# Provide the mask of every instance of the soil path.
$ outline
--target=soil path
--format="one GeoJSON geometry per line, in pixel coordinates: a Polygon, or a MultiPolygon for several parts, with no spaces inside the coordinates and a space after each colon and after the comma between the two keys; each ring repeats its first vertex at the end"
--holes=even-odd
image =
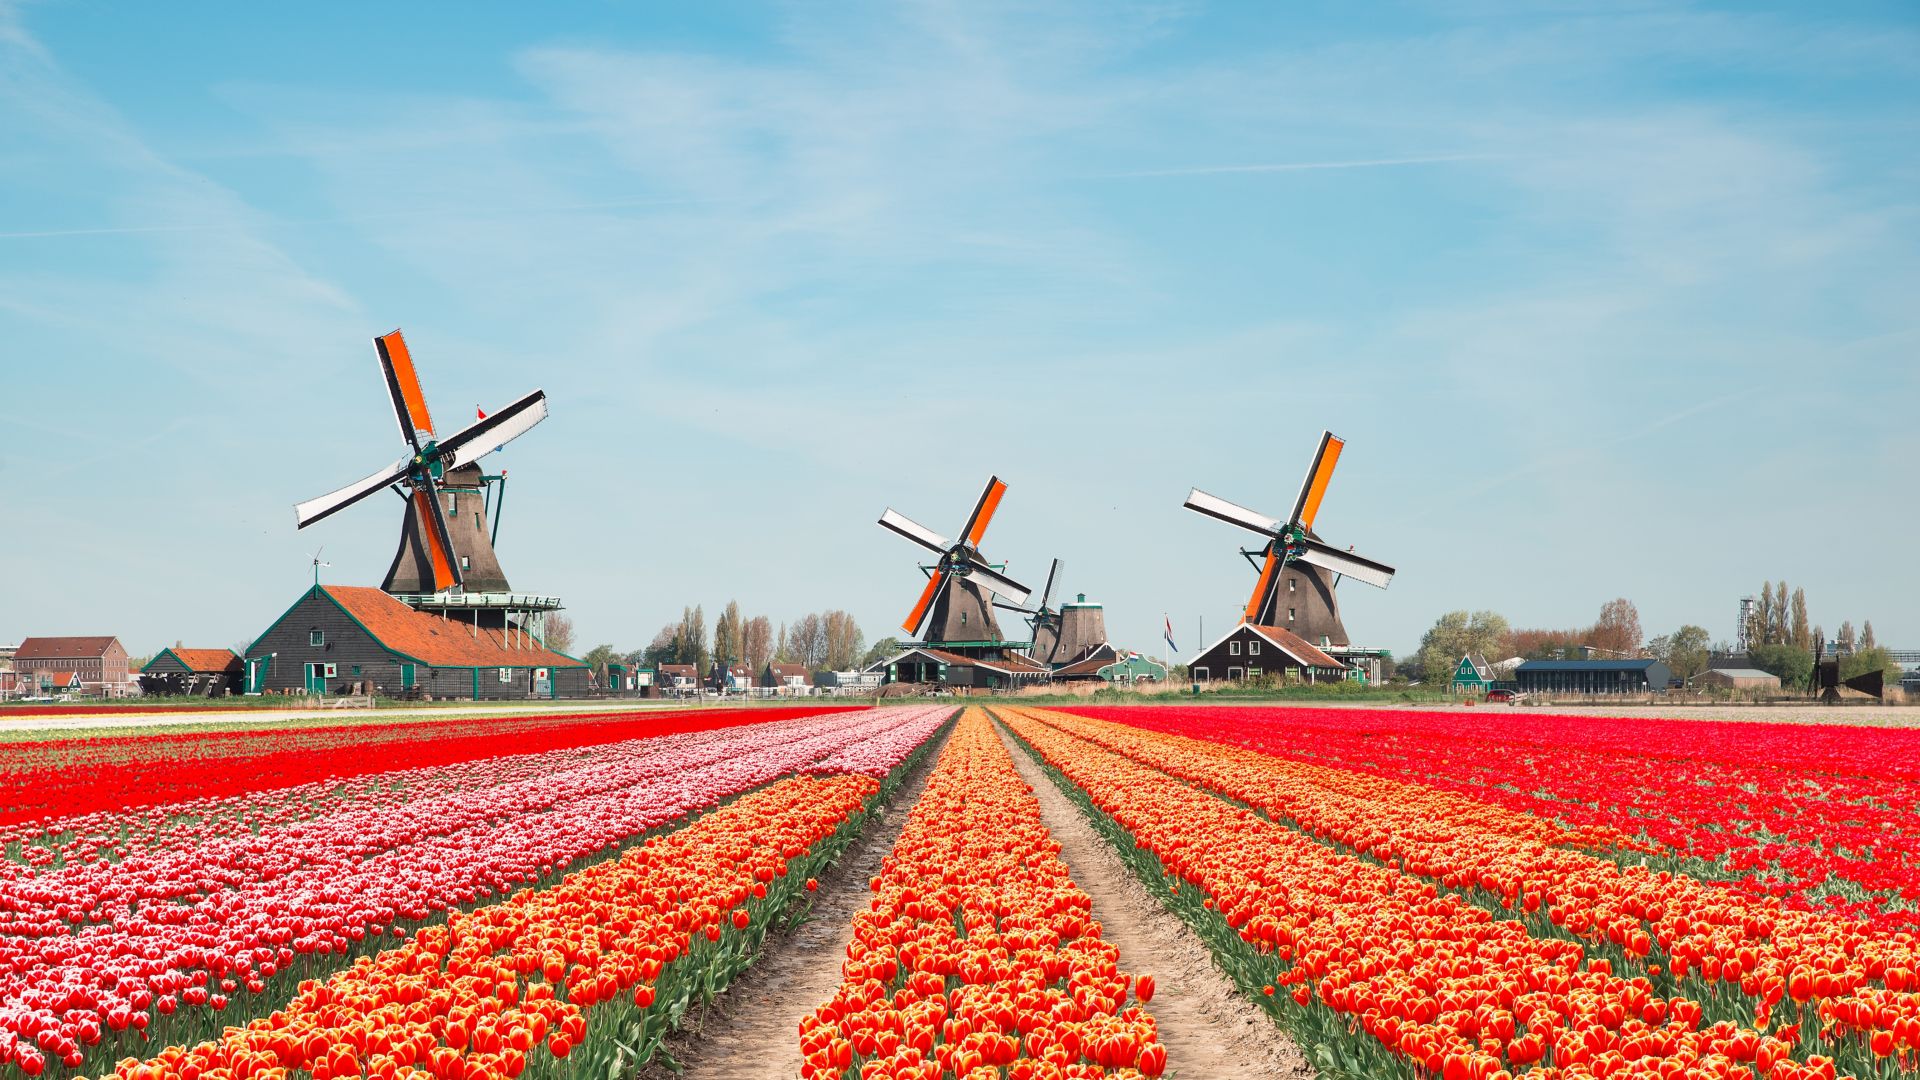
{"type": "MultiPolygon", "coordinates": [[[[839,986],[854,915],[871,903],[870,881],[893,848],[945,745],[946,735],[821,880],[808,920],[786,935],[768,938],[762,956],[704,1013],[667,1041],[667,1049],[684,1067],[683,1080],[794,1080],[800,1075],[799,1022],[833,995],[839,986]]],[[[641,1074],[646,1077],[667,1077],[672,1075],[656,1061],[641,1074]]]]}
{"type": "Polygon", "coordinates": [[[1061,855],[1075,883],[1093,899],[1093,914],[1102,923],[1102,936],[1120,949],[1122,970],[1154,976],[1157,991],[1149,1007],[1168,1052],[1167,1073],[1181,1080],[1212,1080],[1216,1078],[1295,1078],[1315,1075],[1298,1046],[1240,992],[1214,964],[1209,950],[1191,930],[1154,898],[1083,815],[1003,728],[999,729],[1019,771],[1041,802],[1042,820],[1062,847],[1061,855]]]}

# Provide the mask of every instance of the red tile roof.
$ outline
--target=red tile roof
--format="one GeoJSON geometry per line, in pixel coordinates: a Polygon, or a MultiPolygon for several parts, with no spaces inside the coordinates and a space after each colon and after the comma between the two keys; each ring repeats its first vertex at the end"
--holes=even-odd
{"type": "Polygon", "coordinates": [[[161,655],[170,654],[176,658],[190,671],[200,673],[236,673],[242,670],[242,659],[230,649],[218,648],[214,649],[172,648],[164,651],[161,655]]]}
{"type": "Polygon", "coordinates": [[[473,625],[414,610],[377,587],[322,586],[323,591],[387,648],[435,667],[585,667],[581,662],[543,648],[528,637],[523,645],[515,644],[515,638],[498,629],[479,628],[476,634],[473,625]]]}
{"type": "Polygon", "coordinates": [[[1247,623],[1248,627],[1266,638],[1275,645],[1309,666],[1345,669],[1346,665],[1342,661],[1335,659],[1290,630],[1275,626],[1247,623]]]}
{"type": "Polygon", "coordinates": [[[82,636],[78,637],[37,637],[27,638],[22,641],[15,655],[15,660],[94,658],[104,656],[117,641],[114,636],[82,636]]]}
{"type": "Polygon", "coordinates": [[[80,685],[79,673],[70,671],[51,672],[51,685],[56,688],[65,688],[80,685]]]}

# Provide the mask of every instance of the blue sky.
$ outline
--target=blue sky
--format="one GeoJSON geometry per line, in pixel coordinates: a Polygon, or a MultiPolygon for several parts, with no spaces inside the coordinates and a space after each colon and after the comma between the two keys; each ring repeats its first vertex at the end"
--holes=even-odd
{"type": "Polygon", "coordinates": [[[584,639],[639,647],[685,604],[739,602],[776,619],[843,605],[877,638],[904,614],[918,588],[912,547],[873,524],[888,504],[941,531],[955,530],[990,472],[1011,484],[986,550],[1032,581],[1061,556],[1066,588],[1102,599],[1122,643],[1155,648],[1162,611],[1191,650],[1197,619],[1222,632],[1252,584],[1233,529],[1179,509],[1188,485],[1283,514],[1321,427],[1350,439],[1319,530],[1401,570],[1390,590],[1340,589],[1355,639],[1405,652],[1442,610],[1493,607],[1518,625],[1579,625],[1615,595],[1636,600],[1649,635],[1692,621],[1730,637],[1737,598],[1770,577],[1806,587],[1815,621],[1872,620],[1882,641],[1920,649],[1913,463],[1920,458],[1920,16],[1910,4],[1753,7],[1562,3],[1045,5],[152,5],[0,0],[0,476],[0,636],[113,631],[135,649],[249,639],[296,596],[322,543],[332,582],[378,584],[398,532],[397,500],[376,500],[296,534],[290,505],[366,474],[398,451],[369,339],[404,326],[436,410],[453,417],[543,386],[553,418],[494,460],[514,477],[499,548],[515,587],[566,596],[584,639]]]}

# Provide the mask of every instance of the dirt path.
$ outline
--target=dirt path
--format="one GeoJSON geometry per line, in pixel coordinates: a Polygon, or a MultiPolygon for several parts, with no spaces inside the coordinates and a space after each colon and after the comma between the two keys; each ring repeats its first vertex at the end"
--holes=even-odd
{"type": "Polygon", "coordinates": [[[1023,779],[1033,788],[1041,805],[1042,819],[1062,847],[1060,858],[1068,865],[1073,881],[1093,899],[1093,914],[1102,923],[1102,936],[1120,949],[1122,968],[1138,974],[1153,974],[1157,987],[1150,1009],[1168,1053],[1168,1074],[1183,1080],[1211,1080],[1215,1078],[1291,1078],[1315,1075],[1299,1048],[1266,1015],[1240,995],[1228,977],[1216,968],[1205,945],[1176,917],[1155,900],[1075,806],[1002,728],[1001,734],[1023,779]]]}
{"type": "MultiPolygon", "coordinates": [[[[684,1080],[793,1080],[800,1075],[799,1022],[838,989],[855,914],[870,904],[869,882],[893,848],[945,745],[945,736],[823,878],[808,920],[786,936],[768,939],[764,954],[720,998],[713,1009],[667,1041],[668,1051],[685,1066],[684,1080]]],[[[648,1077],[672,1075],[656,1062],[643,1075],[648,1077]]]]}

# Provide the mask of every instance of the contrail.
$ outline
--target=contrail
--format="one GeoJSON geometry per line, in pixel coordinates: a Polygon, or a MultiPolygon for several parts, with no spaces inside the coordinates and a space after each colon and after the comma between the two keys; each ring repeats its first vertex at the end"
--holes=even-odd
{"type": "Polygon", "coordinates": [[[1258,173],[1275,173],[1403,166],[1500,159],[1509,156],[1500,154],[1454,154],[1393,158],[1203,166],[1122,172],[1105,175],[1117,177],[1150,177],[1258,173]]]}

